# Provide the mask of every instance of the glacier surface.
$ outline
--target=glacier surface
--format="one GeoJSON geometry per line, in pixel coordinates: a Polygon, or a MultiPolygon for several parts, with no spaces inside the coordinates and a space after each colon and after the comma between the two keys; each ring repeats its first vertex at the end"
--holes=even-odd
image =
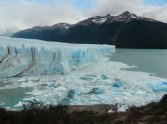
{"type": "Polygon", "coordinates": [[[45,75],[58,73],[62,74],[66,74],[70,72],[75,69],[78,69],[84,67],[101,59],[106,56],[111,56],[114,51],[115,53],[115,47],[110,45],[91,45],[86,44],[80,45],[76,44],[72,44],[53,42],[48,42],[37,40],[20,39],[14,38],[15,39],[0,37],[0,78],[11,77],[19,76],[32,75],[45,75]]]}

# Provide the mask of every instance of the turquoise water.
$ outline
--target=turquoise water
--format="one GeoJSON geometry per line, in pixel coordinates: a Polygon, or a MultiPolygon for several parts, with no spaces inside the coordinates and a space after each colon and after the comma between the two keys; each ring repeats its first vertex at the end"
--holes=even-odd
{"type": "Polygon", "coordinates": [[[159,77],[167,78],[167,50],[151,49],[117,49],[115,54],[112,56],[111,60],[113,61],[117,61],[128,64],[128,65],[133,66],[133,65],[138,66],[138,68],[134,68],[129,70],[141,71],[145,72],[154,73],[159,77]]]}
{"type": "Polygon", "coordinates": [[[2,102],[6,104],[6,105],[2,107],[7,107],[8,106],[12,107],[18,103],[18,101],[19,101],[25,97],[26,96],[26,92],[28,92],[32,91],[32,88],[24,88],[19,87],[11,89],[6,89],[0,90],[0,102],[2,102]]]}

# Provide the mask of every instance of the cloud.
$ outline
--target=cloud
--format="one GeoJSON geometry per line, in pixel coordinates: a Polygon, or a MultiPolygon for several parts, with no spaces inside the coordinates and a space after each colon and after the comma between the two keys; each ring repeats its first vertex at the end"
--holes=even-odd
{"type": "Polygon", "coordinates": [[[81,20],[92,16],[101,15],[111,14],[112,15],[117,15],[125,11],[130,11],[137,14],[137,15],[142,16],[148,17],[162,21],[167,22],[167,4],[165,4],[161,6],[157,5],[145,4],[144,0],[60,0],[7,0],[3,0],[1,1],[0,2],[0,13],[1,17],[0,22],[1,27],[12,28],[16,28],[22,29],[32,27],[38,25],[44,26],[45,25],[53,25],[53,24],[61,22],[74,23],[81,20]],[[84,5],[86,9],[82,9],[84,8],[84,5]]]}
{"type": "Polygon", "coordinates": [[[77,21],[75,20],[79,20],[83,19],[82,14],[75,9],[69,2],[57,2],[53,0],[52,3],[47,4],[42,2],[42,3],[37,2],[33,2],[33,3],[27,0],[16,0],[17,2],[15,3],[9,0],[8,1],[8,2],[1,3],[0,6],[0,13],[1,17],[0,21],[1,27],[18,27],[21,29],[30,27],[38,25],[44,26],[42,25],[52,25],[56,23],[62,22],[66,22],[73,23],[77,21]]]}

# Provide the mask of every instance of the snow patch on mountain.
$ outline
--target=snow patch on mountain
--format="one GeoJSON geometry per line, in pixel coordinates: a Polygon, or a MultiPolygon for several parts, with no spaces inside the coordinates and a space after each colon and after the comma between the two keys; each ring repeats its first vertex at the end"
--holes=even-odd
{"type": "Polygon", "coordinates": [[[102,18],[100,19],[93,19],[92,21],[98,24],[104,23],[107,19],[108,18],[102,18]]]}

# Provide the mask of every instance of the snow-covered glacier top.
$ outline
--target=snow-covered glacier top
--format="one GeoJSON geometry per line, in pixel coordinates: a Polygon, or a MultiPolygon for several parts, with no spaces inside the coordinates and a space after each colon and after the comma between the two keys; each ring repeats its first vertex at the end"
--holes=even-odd
{"type": "Polygon", "coordinates": [[[54,42],[48,42],[39,40],[25,39],[10,38],[0,37],[0,78],[19,76],[30,75],[45,75],[58,73],[63,74],[69,73],[70,71],[86,66],[99,60],[102,59],[107,56],[111,56],[114,51],[115,53],[115,46],[107,45],[79,44],[73,44],[54,42]]]}

